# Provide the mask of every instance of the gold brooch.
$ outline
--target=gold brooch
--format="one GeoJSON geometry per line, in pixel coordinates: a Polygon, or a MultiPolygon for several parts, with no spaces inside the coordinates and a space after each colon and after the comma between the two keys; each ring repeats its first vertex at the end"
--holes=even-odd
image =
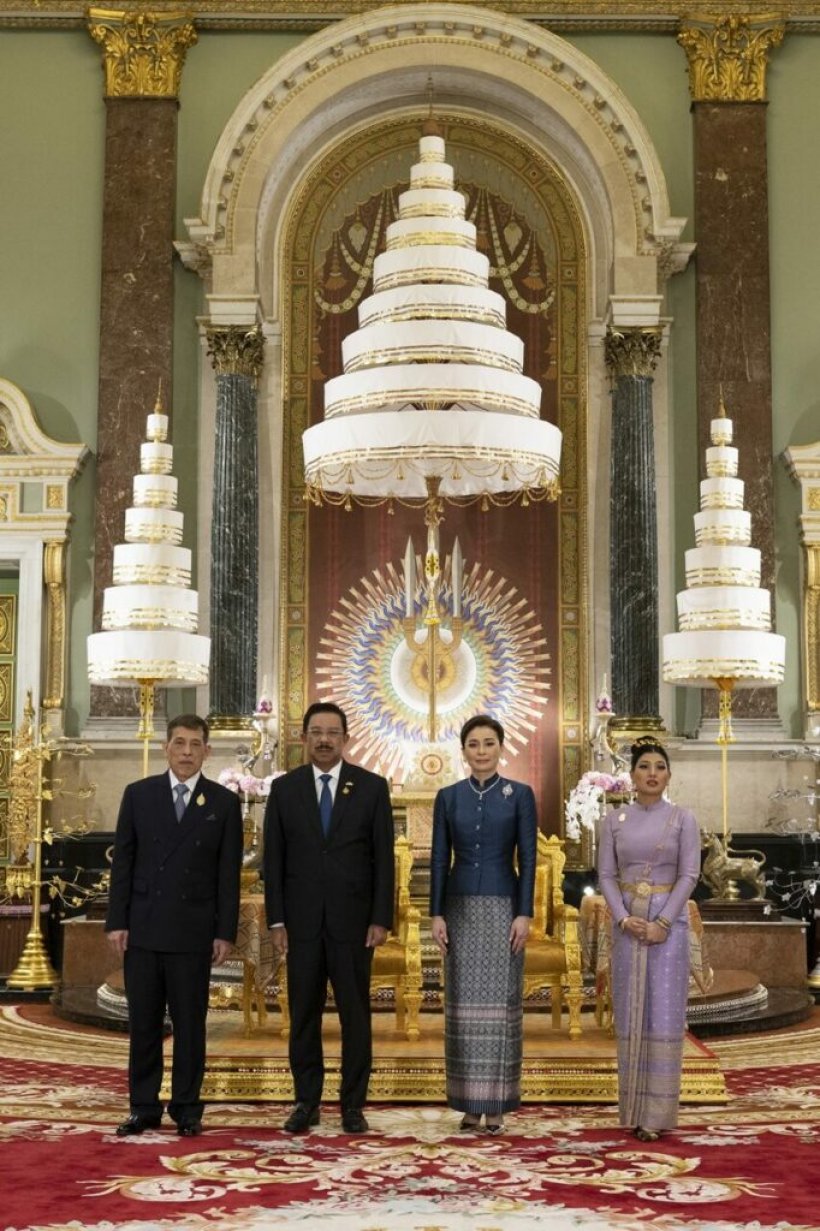
{"type": "Polygon", "coordinates": [[[344,796],[349,795],[353,787],[354,783],[349,781],[344,783],[342,793],[344,796]]]}
{"type": "Polygon", "coordinates": [[[203,806],[205,802],[205,798],[204,794],[200,793],[197,798],[196,802],[199,807],[203,806]]]}

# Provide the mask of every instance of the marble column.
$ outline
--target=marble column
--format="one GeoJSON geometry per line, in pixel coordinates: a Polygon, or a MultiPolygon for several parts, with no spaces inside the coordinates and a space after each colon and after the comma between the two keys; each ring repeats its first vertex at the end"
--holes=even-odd
{"type": "Polygon", "coordinates": [[[259,534],[257,384],[263,361],[264,337],[256,327],[232,326],[207,329],[208,350],[216,373],[216,428],[211,535],[210,629],[211,644],[210,693],[210,718],[216,730],[245,727],[257,701],[259,534]]]}
{"type": "MultiPolygon", "coordinates": [[[[734,15],[683,21],[678,38],[688,57],[694,140],[695,185],[697,389],[698,393],[698,456],[704,460],[710,421],[718,412],[722,388],[727,411],[736,423],[735,443],[740,453],[739,475],[746,483],[746,507],[752,514],[752,541],[762,554],[761,585],[771,590],[774,583],[774,524],[767,162],[765,80],[768,52],[782,41],[785,26],[770,15],[759,20],[734,15]]],[[[733,707],[736,717],[777,721],[776,689],[739,691],[733,707]]],[[[704,716],[716,715],[716,694],[705,693],[704,716]]]]}
{"type": "Polygon", "coordinates": [[[605,339],[605,357],[612,381],[612,418],[610,480],[610,582],[612,698],[616,716],[611,728],[625,732],[658,731],[664,727],[659,714],[659,663],[658,564],[653,415],[652,374],[660,353],[662,331],[655,326],[621,330],[610,329],[605,339]]]}
{"type": "MultiPolygon", "coordinates": [[[[146,416],[155,404],[160,386],[167,406],[172,402],[173,278],[178,90],[186,51],[197,39],[189,19],[176,14],[163,17],[149,12],[90,8],[88,12],[88,33],[102,48],[105,79],[106,124],[102,240],[99,377],[94,560],[94,628],[100,628],[104,588],[112,582],[113,544],[122,540],[125,510],[131,500],[132,476],[139,471],[139,452],[146,416]]],[[[135,713],[135,699],[128,690],[93,687],[90,714],[96,718],[135,713]]]]}

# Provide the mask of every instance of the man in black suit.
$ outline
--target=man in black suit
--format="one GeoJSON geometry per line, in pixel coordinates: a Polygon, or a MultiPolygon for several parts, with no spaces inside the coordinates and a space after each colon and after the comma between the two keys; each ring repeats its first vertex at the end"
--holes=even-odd
{"type": "Polygon", "coordinates": [[[171,1096],[167,1109],[181,1137],[200,1134],[203,1105],[199,1097],[205,1062],[206,1022],[211,964],[220,965],[230,953],[237,932],[243,840],[241,811],[238,796],[200,773],[209,751],[209,726],[200,716],[178,716],[168,724],[165,748],[169,771],[126,786],[121,804],[114,844],[106,928],[113,950],[123,957],[130,1030],[129,1069],[130,1116],[116,1129],[119,1136],[130,1136],[160,1125],[163,1108],[159,1098],[163,1067],[162,1042],[166,1005],[174,1027],[171,1096]]]}
{"type": "Polygon", "coordinates": [[[321,1030],[328,978],[333,989],[342,1031],[341,1102],[343,1129],[354,1134],[369,1129],[363,1113],[372,1062],[370,1003],[370,973],[374,948],[383,943],[393,922],[394,896],[393,822],[387,780],[341,759],[348,737],[346,715],[335,703],[315,703],[304,713],[302,737],[309,763],[273,781],[265,816],[264,870],[267,917],[276,951],[288,955],[287,972],[291,1019],[289,1055],[295,1090],[295,1106],[283,1128],[299,1133],[318,1123],[324,1073],[321,1030]]]}

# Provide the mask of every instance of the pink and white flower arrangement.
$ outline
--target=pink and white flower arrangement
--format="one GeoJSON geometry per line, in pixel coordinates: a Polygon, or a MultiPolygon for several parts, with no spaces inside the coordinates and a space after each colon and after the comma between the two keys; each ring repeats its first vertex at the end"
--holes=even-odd
{"type": "Polygon", "coordinates": [[[582,776],[570,793],[565,806],[566,825],[565,829],[566,837],[575,841],[581,838],[582,829],[594,831],[596,823],[601,814],[602,805],[607,795],[628,795],[632,789],[632,782],[629,773],[625,772],[615,775],[594,771],[589,771],[582,776]]]}
{"type": "Polygon", "coordinates": [[[275,771],[263,778],[259,778],[240,769],[229,767],[219,772],[218,780],[223,786],[237,794],[243,795],[250,799],[266,799],[270,793],[271,785],[274,779],[282,775],[283,771],[275,771]]]}

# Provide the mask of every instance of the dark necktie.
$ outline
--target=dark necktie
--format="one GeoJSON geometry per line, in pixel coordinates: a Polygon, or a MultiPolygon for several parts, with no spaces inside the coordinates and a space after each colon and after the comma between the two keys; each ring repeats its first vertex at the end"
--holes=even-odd
{"type": "Polygon", "coordinates": [[[327,836],[330,827],[333,803],[332,793],[329,784],[332,776],[326,773],[319,775],[319,779],[323,783],[319,802],[320,818],[324,835],[327,836]]]}
{"type": "Polygon", "coordinates": [[[182,783],[178,783],[174,789],[176,797],[174,803],[177,820],[181,821],[184,815],[186,808],[186,801],[185,797],[187,792],[187,786],[182,783]]]}

